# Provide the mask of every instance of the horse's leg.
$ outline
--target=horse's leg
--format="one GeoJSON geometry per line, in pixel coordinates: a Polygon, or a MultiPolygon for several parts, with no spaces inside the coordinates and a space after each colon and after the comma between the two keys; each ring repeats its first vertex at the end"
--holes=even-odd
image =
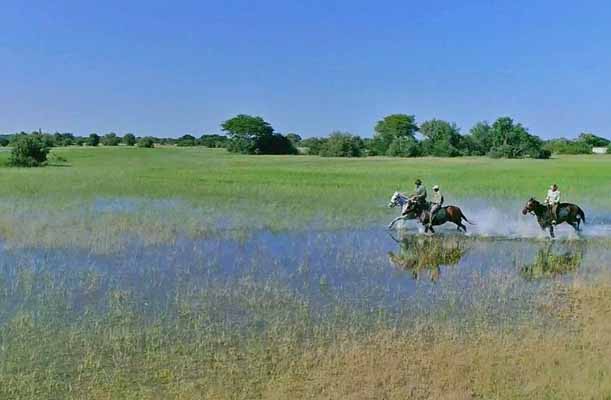
{"type": "Polygon", "coordinates": [[[390,224],[388,225],[388,229],[392,229],[392,228],[396,222],[398,222],[400,220],[404,220],[405,218],[405,216],[400,216],[392,220],[390,224]]]}
{"type": "Polygon", "coordinates": [[[575,231],[579,234],[580,232],[579,222],[569,222],[569,224],[573,227],[575,231]]]}
{"type": "Polygon", "coordinates": [[[550,225],[549,230],[550,236],[552,239],[555,238],[554,228],[553,225],[550,225]]]}

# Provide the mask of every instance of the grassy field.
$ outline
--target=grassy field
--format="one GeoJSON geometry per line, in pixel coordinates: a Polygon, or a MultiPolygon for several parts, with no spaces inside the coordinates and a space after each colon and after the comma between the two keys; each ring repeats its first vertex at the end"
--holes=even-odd
{"type": "MultiPolygon", "coordinates": [[[[345,274],[379,274],[390,268],[384,254],[365,263],[358,247],[369,240],[349,236],[339,254],[327,251],[336,244],[324,236],[304,245],[307,251],[286,276],[279,272],[286,257],[271,259],[265,251],[275,244],[224,240],[225,231],[256,236],[258,227],[284,232],[379,226],[396,214],[385,207],[394,190],[411,191],[415,177],[443,187],[450,202],[480,199],[499,205],[517,204],[531,196],[542,197],[551,182],[559,183],[565,199],[607,212],[611,210],[611,156],[566,156],[548,160],[492,160],[487,158],[425,159],[331,159],[303,156],[243,156],[201,148],[54,148],[68,163],[33,169],[0,168],[0,399],[611,399],[611,370],[611,242],[601,239],[593,245],[599,253],[573,256],[542,251],[524,265],[488,281],[476,277],[469,289],[488,293],[463,320],[449,319],[461,297],[478,298],[469,292],[448,292],[447,308],[415,317],[409,303],[398,313],[370,306],[366,282],[357,281],[364,289],[353,297],[329,289],[327,271],[311,271],[316,258],[345,274]],[[544,288],[538,296],[526,299],[529,315],[498,314],[496,306],[520,301],[515,285],[544,288]],[[305,296],[293,286],[303,276],[305,287],[315,282],[317,298],[305,296]],[[235,259],[222,262],[221,249],[235,245],[235,259]],[[250,266],[233,278],[224,278],[235,265],[250,266]],[[579,269],[595,268],[594,280],[579,269]],[[196,240],[217,239],[209,248],[196,240]],[[250,245],[252,259],[242,259],[250,245]]],[[[390,254],[392,261],[423,273],[431,264],[452,265],[457,275],[467,267],[489,267],[486,259],[473,266],[457,265],[468,249],[441,242],[425,242],[417,253],[390,254]]],[[[445,291],[441,283],[419,283],[424,293],[445,291]]],[[[523,247],[518,243],[506,259],[521,258],[523,247]]],[[[474,253],[483,243],[471,238],[474,253]]],[[[445,270],[434,278],[443,281],[450,272],[445,270]]],[[[0,151],[0,165],[9,155],[0,151]]],[[[394,271],[400,280],[411,277],[394,271]]]]}
{"type": "MultiPolygon", "coordinates": [[[[229,154],[225,151],[200,148],[100,148],[53,149],[54,153],[68,160],[68,165],[34,169],[0,168],[0,219],[4,219],[0,234],[11,242],[53,245],[60,239],[54,233],[57,228],[74,233],[64,238],[89,237],[82,231],[93,232],[106,231],[106,236],[115,237],[124,233],[138,235],[155,232],[157,236],[145,238],[152,242],[168,241],[178,230],[195,237],[224,229],[245,230],[263,228],[282,230],[314,227],[353,227],[384,223],[394,214],[385,207],[392,192],[396,190],[411,192],[415,177],[421,177],[429,187],[440,184],[448,202],[457,204],[470,199],[484,199],[500,205],[516,207],[531,196],[543,197],[551,182],[559,183],[564,200],[584,203],[588,207],[610,209],[609,196],[611,192],[611,156],[566,156],[548,160],[493,160],[488,158],[422,159],[372,158],[366,159],[333,159],[303,156],[244,156],[229,154]],[[129,208],[129,213],[101,213],[95,201],[116,200],[115,208],[129,208]]],[[[92,238],[84,243],[87,248],[99,240],[92,238]]],[[[0,164],[7,159],[7,152],[0,154],[0,164]]],[[[507,212],[517,214],[519,208],[507,212]]]]}

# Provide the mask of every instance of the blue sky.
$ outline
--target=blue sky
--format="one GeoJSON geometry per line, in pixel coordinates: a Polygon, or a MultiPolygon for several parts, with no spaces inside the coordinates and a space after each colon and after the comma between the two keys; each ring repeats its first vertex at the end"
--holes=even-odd
{"type": "Polygon", "coordinates": [[[219,123],[238,113],[261,115],[279,132],[296,132],[305,137],[324,135],[335,129],[370,137],[375,122],[390,113],[414,113],[419,122],[435,117],[455,122],[465,134],[475,122],[509,115],[542,137],[574,136],[585,130],[611,138],[611,2],[517,1],[389,1],[385,2],[337,1],[103,1],[3,1],[0,5],[0,132],[39,129],[81,134],[131,131],[139,135],[175,136],[219,131],[219,123]]]}

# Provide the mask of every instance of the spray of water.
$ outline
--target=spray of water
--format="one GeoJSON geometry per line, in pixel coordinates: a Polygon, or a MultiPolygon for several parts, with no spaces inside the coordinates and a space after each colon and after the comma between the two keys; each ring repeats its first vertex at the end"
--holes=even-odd
{"type": "MultiPolygon", "coordinates": [[[[515,201],[510,201],[502,204],[484,200],[461,200],[453,203],[461,208],[466,217],[476,225],[467,225],[468,235],[472,236],[514,238],[545,238],[549,236],[548,231],[542,231],[537,222],[536,218],[530,214],[522,215],[521,210],[525,205],[515,201]]],[[[595,238],[611,238],[611,211],[591,210],[584,206],[588,223],[582,226],[582,231],[579,236],[569,224],[561,224],[556,227],[557,237],[570,238],[588,237],[595,238]]],[[[425,230],[413,220],[402,224],[403,228],[412,229],[416,226],[421,233],[425,230]]],[[[455,229],[453,224],[449,223],[435,230],[444,231],[455,229]]]]}

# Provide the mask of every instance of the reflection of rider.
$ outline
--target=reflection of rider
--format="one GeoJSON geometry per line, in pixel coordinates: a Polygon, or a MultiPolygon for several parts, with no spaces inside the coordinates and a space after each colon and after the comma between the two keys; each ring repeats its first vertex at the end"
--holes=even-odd
{"type": "Polygon", "coordinates": [[[432,227],[433,217],[438,210],[442,207],[444,200],[444,198],[442,194],[439,189],[439,185],[435,185],[434,187],[433,185],[433,192],[431,200],[431,205],[432,203],[430,214],[429,223],[429,227],[432,227]]]}
{"type": "Polygon", "coordinates": [[[419,205],[424,208],[426,208],[426,202],[427,192],[425,187],[420,179],[416,179],[415,184],[415,192],[413,196],[412,197],[416,202],[419,205]]]}
{"type": "Polygon", "coordinates": [[[557,216],[557,208],[560,201],[560,193],[556,184],[553,184],[549,190],[548,189],[547,195],[545,199],[544,204],[546,204],[548,208],[548,212],[552,220],[552,224],[556,224],[557,216]]]}

